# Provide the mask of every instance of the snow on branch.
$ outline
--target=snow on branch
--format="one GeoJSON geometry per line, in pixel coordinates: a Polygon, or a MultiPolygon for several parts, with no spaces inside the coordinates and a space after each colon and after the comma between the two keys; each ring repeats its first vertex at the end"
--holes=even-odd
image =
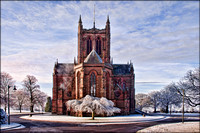
{"type": "Polygon", "coordinates": [[[88,95],[85,96],[85,97],[79,100],[70,100],[66,102],[67,108],[67,110],[71,110],[77,112],[83,112],[92,113],[94,112],[96,114],[100,114],[98,115],[103,114],[101,115],[106,114],[108,116],[114,115],[114,113],[120,113],[121,110],[119,108],[115,107],[114,106],[113,108],[114,104],[111,100],[109,100],[103,97],[101,98],[95,97],[88,95]]]}

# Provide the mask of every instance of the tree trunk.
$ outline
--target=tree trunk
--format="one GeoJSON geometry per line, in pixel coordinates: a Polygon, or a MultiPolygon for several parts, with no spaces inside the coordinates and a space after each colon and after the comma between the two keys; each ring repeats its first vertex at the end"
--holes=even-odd
{"type": "Polygon", "coordinates": [[[22,105],[19,105],[20,112],[21,114],[21,109],[22,105]]]}
{"type": "Polygon", "coordinates": [[[4,100],[5,104],[4,102],[4,109],[6,113],[7,107],[7,103],[8,105],[7,98],[5,96],[4,100]]]}
{"type": "Polygon", "coordinates": [[[154,113],[156,113],[156,100],[154,103],[154,113]]]}
{"type": "Polygon", "coordinates": [[[94,111],[92,111],[92,120],[94,120],[94,111]]]}
{"type": "Polygon", "coordinates": [[[6,104],[4,108],[4,109],[6,113],[6,104]]]}
{"type": "Polygon", "coordinates": [[[170,112],[168,110],[168,105],[166,105],[166,113],[170,112]]]}
{"type": "Polygon", "coordinates": [[[154,113],[156,113],[156,107],[154,107],[154,113]]]}
{"type": "Polygon", "coordinates": [[[30,107],[30,111],[33,112],[34,112],[33,107],[34,109],[34,105],[31,105],[30,107]]]}
{"type": "Polygon", "coordinates": [[[170,116],[171,114],[172,104],[171,106],[170,104],[170,116]]]}

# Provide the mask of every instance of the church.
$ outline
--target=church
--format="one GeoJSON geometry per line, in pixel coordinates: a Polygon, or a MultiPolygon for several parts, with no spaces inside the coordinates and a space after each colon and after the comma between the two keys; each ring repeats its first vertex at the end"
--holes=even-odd
{"type": "Polygon", "coordinates": [[[95,20],[93,23],[93,28],[89,29],[83,28],[81,16],[80,16],[78,24],[78,53],[77,58],[78,59],[74,58],[74,63],[58,63],[58,60],[55,64],[53,74],[53,87],[52,110],[52,114],[61,114],[72,115],[67,110],[65,103],[69,100],[76,99],[80,99],[88,95],[96,97],[105,97],[110,100],[114,102],[115,106],[121,109],[121,115],[127,115],[135,112],[135,77],[133,65],[131,62],[126,64],[114,64],[110,55],[110,41],[111,37],[110,30],[110,25],[109,16],[107,17],[107,21],[104,29],[99,29],[95,27],[95,20]]]}

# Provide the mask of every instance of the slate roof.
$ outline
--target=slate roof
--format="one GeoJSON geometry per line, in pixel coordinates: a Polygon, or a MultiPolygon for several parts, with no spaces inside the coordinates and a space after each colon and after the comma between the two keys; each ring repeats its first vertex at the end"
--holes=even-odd
{"type": "Polygon", "coordinates": [[[95,64],[102,63],[102,59],[101,58],[94,49],[93,49],[86,58],[85,57],[84,63],[93,64],[95,64]]]}
{"type": "Polygon", "coordinates": [[[112,64],[113,70],[113,74],[116,75],[122,75],[131,74],[131,66],[133,65],[129,64],[112,64]]]}
{"type": "Polygon", "coordinates": [[[59,63],[55,65],[55,70],[57,74],[72,74],[74,71],[74,64],[70,63],[59,63]]]}

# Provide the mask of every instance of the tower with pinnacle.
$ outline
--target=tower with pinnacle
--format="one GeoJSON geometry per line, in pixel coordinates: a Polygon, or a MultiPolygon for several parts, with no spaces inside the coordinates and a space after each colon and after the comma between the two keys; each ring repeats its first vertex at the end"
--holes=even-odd
{"type": "Polygon", "coordinates": [[[67,111],[66,108],[67,108],[65,103],[69,100],[76,99],[80,99],[88,95],[96,97],[104,97],[108,99],[113,101],[116,106],[121,109],[121,114],[126,115],[135,112],[135,77],[133,65],[131,62],[126,64],[113,64],[110,55],[110,42],[111,38],[110,27],[110,23],[109,16],[107,16],[107,20],[104,29],[100,29],[96,28],[95,21],[95,9],[94,11],[94,16],[93,27],[90,29],[85,29],[83,26],[81,15],[79,16],[78,27],[78,48],[77,57],[74,58],[74,63],[58,63],[58,61],[55,63],[53,75],[53,88],[52,109],[52,113],[57,114],[75,115],[78,116],[84,114],[74,114],[74,112],[67,111]]]}

